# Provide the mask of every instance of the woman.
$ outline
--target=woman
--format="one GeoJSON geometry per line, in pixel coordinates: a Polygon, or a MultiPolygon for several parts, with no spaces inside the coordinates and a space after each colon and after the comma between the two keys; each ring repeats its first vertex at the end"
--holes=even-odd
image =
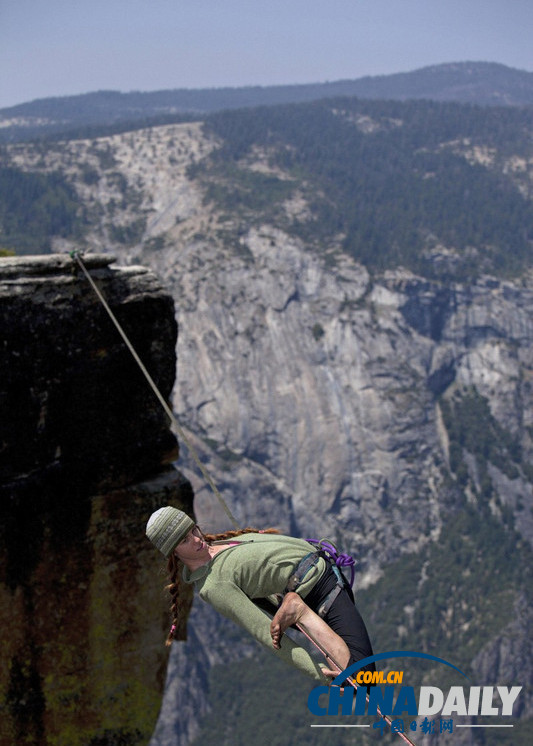
{"type": "MultiPolygon", "coordinates": [[[[173,599],[172,608],[174,619],[168,642],[172,642],[179,612],[178,575],[183,564],[182,576],[185,583],[194,584],[200,596],[222,614],[246,629],[260,642],[276,652],[281,658],[322,683],[326,683],[339,672],[316,663],[305,649],[283,634],[292,624],[302,625],[344,670],[347,666],[373,654],[364,623],[355,606],[350,589],[340,582],[329,561],[305,540],[282,535],[272,529],[263,532],[248,529],[212,536],[203,534],[191,518],[178,509],[166,506],[152,514],[146,526],[146,535],[169,561],[168,566],[171,582],[168,587],[173,599]],[[273,619],[264,609],[266,599],[274,600],[283,594],[283,599],[279,608],[273,607],[273,619]]],[[[373,664],[363,670],[374,670],[373,664]]]]}

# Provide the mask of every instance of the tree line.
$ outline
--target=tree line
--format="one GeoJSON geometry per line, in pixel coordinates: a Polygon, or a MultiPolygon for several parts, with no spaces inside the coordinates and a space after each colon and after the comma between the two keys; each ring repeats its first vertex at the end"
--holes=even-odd
{"type": "Polygon", "coordinates": [[[17,168],[2,166],[0,170],[0,245],[21,254],[40,253],[48,253],[51,248],[51,239],[55,236],[72,236],[80,233],[83,221],[75,190],[60,172],[48,173],[25,172],[17,168]]]}

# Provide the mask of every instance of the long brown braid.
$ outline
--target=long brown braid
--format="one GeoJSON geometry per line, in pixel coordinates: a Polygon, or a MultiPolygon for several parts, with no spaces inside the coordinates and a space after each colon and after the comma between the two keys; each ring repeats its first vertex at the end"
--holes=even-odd
{"type": "MultiPolygon", "coordinates": [[[[180,617],[186,611],[188,612],[190,608],[190,603],[183,592],[183,588],[184,584],[181,578],[183,567],[182,561],[173,553],[169,556],[167,568],[170,582],[166,587],[170,594],[172,601],[171,605],[172,623],[166,642],[167,647],[171,645],[177,634],[180,617]]],[[[229,530],[225,532],[216,534],[203,534],[204,539],[209,543],[228,539],[229,540],[238,536],[249,533],[280,534],[279,530],[272,528],[261,530],[255,528],[247,527],[247,528],[236,530],[229,530]]]]}

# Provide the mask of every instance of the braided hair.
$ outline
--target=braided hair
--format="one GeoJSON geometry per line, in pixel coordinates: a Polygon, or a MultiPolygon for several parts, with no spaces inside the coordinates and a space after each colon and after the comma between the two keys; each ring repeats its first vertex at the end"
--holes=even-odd
{"type": "MultiPolygon", "coordinates": [[[[171,608],[172,624],[165,645],[170,646],[176,637],[180,618],[190,607],[189,596],[184,593],[184,584],[181,578],[183,569],[183,563],[173,552],[168,559],[167,571],[169,576],[169,582],[165,589],[169,591],[171,598],[171,608]]],[[[249,533],[279,534],[280,533],[277,529],[271,528],[260,530],[255,528],[247,527],[247,528],[236,530],[229,530],[225,532],[216,534],[203,534],[204,539],[209,543],[228,539],[229,540],[238,536],[249,533]]]]}

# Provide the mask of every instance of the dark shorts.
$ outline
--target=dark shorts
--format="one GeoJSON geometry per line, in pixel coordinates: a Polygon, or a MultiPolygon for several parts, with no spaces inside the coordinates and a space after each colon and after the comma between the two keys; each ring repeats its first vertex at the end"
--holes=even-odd
{"type": "MultiPolygon", "coordinates": [[[[340,591],[323,620],[346,642],[350,653],[349,665],[353,664],[366,657],[373,655],[373,651],[365,624],[355,605],[352,590],[347,586],[340,591]]],[[[316,611],[337,582],[337,577],[328,562],[325,571],[306,597],[305,602],[310,608],[316,611]]],[[[371,663],[360,670],[375,671],[375,664],[371,663]]]]}

